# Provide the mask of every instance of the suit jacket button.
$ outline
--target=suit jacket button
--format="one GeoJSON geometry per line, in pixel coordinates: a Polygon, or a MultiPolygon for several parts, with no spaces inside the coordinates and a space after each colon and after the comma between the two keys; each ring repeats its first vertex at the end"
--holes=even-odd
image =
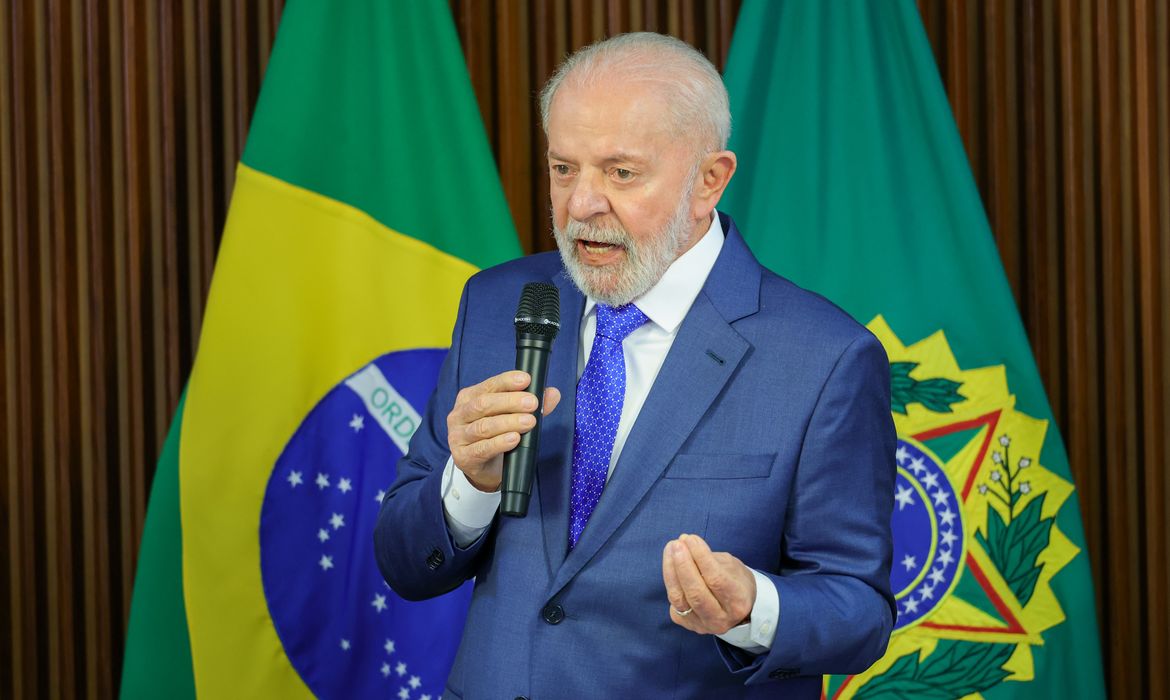
{"type": "Polygon", "coordinates": [[[431,570],[435,570],[445,562],[445,556],[437,547],[427,556],[426,563],[431,570]]]}
{"type": "Polygon", "coordinates": [[[542,617],[547,624],[555,625],[559,624],[565,617],[565,613],[563,607],[558,604],[550,603],[543,608],[541,612],[542,617]]]}

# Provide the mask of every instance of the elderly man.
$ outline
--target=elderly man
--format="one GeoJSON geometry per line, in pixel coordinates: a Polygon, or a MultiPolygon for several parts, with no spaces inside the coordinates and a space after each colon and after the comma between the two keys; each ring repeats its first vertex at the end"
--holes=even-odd
{"type": "MultiPolygon", "coordinates": [[[[822,673],[860,673],[883,654],[895,616],[889,580],[895,435],[890,415],[888,361],[877,339],[831,304],[760,267],[729,218],[714,211],[738,163],[726,146],[730,127],[727,94],[712,64],[681,41],[654,34],[628,34],[595,44],[566,59],[542,94],[554,226],[559,253],[532,256],[480,272],[467,283],[440,382],[379,515],[374,541],[381,571],[398,594],[413,599],[435,596],[475,577],[471,608],[445,698],[819,697],[822,673]],[[528,375],[515,371],[511,312],[525,282],[548,281],[561,289],[562,331],[553,349],[532,506],[526,519],[498,516],[502,458],[536,422],[528,375]]],[[[760,172],[785,165],[760,162],[760,172]]]]}

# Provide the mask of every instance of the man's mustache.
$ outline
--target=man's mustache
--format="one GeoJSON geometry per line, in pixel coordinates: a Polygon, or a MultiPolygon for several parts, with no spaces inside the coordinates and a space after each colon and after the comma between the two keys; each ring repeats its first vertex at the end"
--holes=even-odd
{"type": "Polygon", "coordinates": [[[571,241],[584,240],[598,243],[615,244],[629,247],[630,237],[626,231],[619,227],[594,225],[570,219],[564,230],[557,232],[571,241]]]}

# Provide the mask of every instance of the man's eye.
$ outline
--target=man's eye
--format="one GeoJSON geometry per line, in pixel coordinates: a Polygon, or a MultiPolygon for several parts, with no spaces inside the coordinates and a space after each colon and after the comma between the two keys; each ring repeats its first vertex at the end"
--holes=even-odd
{"type": "Polygon", "coordinates": [[[570,167],[564,164],[554,164],[552,167],[553,172],[557,175],[563,177],[570,175],[570,167]]]}
{"type": "Polygon", "coordinates": [[[615,177],[620,181],[627,181],[633,178],[634,174],[630,170],[622,168],[618,168],[614,170],[615,177]]]}

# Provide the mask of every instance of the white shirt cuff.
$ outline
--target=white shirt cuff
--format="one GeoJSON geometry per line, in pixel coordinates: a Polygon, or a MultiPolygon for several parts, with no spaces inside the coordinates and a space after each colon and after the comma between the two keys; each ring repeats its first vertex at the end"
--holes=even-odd
{"type": "Polygon", "coordinates": [[[752,573],[756,581],[756,597],[748,622],[731,629],[716,637],[751,654],[761,654],[769,651],[775,636],[779,612],[778,593],[774,583],[765,575],[753,569],[752,573]]]}
{"type": "Polygon", "coordinates": [[[441,494],[447,526],[456,545],[462,549],[472,544],[487,530],[495,516],[501,501],[500,492],[483,492],[470,483],[463,472],[454,465],[453,458],[448,458],[441,482],[441,494]]]}

